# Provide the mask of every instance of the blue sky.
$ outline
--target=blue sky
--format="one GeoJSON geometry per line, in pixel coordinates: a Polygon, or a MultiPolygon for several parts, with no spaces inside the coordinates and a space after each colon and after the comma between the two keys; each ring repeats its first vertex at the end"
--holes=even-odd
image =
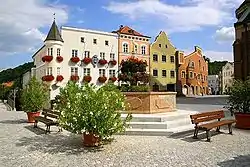
{"type": "Polygon", "coordinates": [[[234,17],[234,11],[244,0],[148,0],[69,0],[25,0],[25,3],[19,0],[9,0],[0,6],[0,59],[0,68],[5,68],[14,67],[33,60],[31,58],[34,52],[42,46],[45,37],[53,20],[53,13],[56,13],[56,19],[59,26],[69,26],[107,31],[116,30],[121,25],[127,25],[144,34],[152,37],[152,42],[161,30],[165,31],[176,48],[183,50],[187,54],[193,51],[195,45],[200,46],[203,50],[205,55],[212,60],[233,60],[232,53],[232,44],[234,40],[234,32],[233,23],[236,21],[234,17]]]}

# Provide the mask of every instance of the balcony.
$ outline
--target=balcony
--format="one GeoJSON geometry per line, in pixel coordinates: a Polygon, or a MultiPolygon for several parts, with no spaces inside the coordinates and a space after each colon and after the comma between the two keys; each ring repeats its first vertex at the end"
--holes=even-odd
{"type": "Polygon", "coordinates": [[[78,57],[72,57],[71,60],[73,63],[78,63],[80,60],[80,58],[78,57]]]}
{"type": "Polygon", "coordinates": [[[51,62],[53,60],[53,56],[46,56],[48,55],[44,56],[43,55],[42,60],[44,62],[51,62]]]}
{"type": "Polygon", "coordinates": [[[54,80],[54,76],[52,75],[46,75],[42,77],[42,80],[48,82],[50,82],[54,80]]]}

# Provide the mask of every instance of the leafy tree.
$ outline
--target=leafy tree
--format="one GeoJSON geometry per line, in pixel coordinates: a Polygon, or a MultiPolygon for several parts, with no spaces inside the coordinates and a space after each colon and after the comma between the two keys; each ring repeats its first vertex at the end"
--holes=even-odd
{"type": "Polygon", "coordinates": [[[222,69],[222,67],[229,61],[216,61],[212,62],[209,62],[208,65],[208,74],[211,75],[218,75],[219,73],[222,69]]]}

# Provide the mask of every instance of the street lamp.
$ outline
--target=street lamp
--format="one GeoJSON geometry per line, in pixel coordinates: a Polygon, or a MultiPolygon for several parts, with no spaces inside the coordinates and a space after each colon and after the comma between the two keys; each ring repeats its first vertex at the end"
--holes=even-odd
{"type": "Polygon", "coordinates": [[[15,103],[16,95],[17,91],[18,93],[18,88],[16,88],[12,91],[13,93],[13,99],[14,97],[13,101],[14,105],[13,106],[13,110],[16,111],[15,103]]]}

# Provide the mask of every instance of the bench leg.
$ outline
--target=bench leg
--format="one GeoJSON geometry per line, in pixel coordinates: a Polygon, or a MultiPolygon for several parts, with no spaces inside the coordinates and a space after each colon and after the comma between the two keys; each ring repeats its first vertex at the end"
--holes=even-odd
{"type": "Polygon", "coordinates": [[[193,138],[196,139],[198,139],[197,134],[198,136],[198,131],[199,129],[195,127],[194,134],[193,138]]]}
{"type": "Polygon", "coordinates": [[[37,128],[37,125],[38,121],[36,119],[34,123],[34,128],[37,128]]]}
{"type": "Polygon", "coordinates": [[[220,127],[217,127],[216,130],[216,132],[220,132],[220,127]]]}
{"type": "Polygon", "coordinates": [[[46,125],[46,130],[45,134],[50,133],[50,126],[48,125],[46,125]]]}
{"type": "Polygon", "coordinates": [[[210,130],[206,130],[207,141],[210,142],[211,140],[211,135],[210,130]]]}
{"type": "Polygon", "coordinates": [[[59,128],[58,132],[62,132],[62,127],[58,126],[58,130],[59,128]]]}
{"type": "Polygon", "coordinates": [[[232,134],[232,124],[228,124],[229,132],[229,134],[233,135],[232,134]]]}

